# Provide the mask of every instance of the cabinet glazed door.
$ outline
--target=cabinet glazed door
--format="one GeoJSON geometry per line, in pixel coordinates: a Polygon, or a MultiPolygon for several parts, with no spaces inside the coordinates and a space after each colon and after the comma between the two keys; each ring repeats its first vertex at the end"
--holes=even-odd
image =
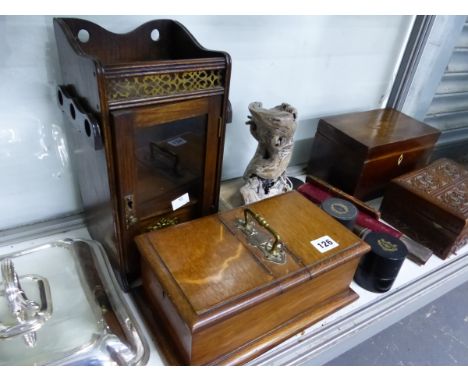
{"type": "MultiPolygon", "coordinates": [[[[130,255],[133,236],[156,228],[194,218],[214,212],[216,208],[218,180],[219,132],[220,126],[221,96],[215,96],[173,103],[111,112],[120,200],[120,221],[123,228],[123,240],[127,243],[125,251],[130,255]]],[[[134,268],[134,264],[127,264],[129,270],[134,268]]],[[[130,259],[135,256],[126,256],[130,259]]]]}

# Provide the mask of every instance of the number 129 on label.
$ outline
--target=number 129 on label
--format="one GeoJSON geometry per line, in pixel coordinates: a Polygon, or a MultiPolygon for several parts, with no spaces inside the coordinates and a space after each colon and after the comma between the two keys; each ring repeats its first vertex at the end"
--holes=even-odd
{"type": "Polygon", "coordinates": [[[330,237],[326,235],[319,238],[310,242],[314,248],[316,248],[320,253],[324,253],[330,250],[339,246],[340,245],[336,242],[330,237]]]}

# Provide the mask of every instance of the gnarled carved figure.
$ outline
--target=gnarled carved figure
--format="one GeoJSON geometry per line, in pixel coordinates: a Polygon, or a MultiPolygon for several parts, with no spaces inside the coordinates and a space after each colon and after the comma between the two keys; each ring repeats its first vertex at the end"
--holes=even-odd
{"type": "Polygon", "coordinates": [[[262,103],[258,102],[254,102],[249,105],[249,110],[251,114],[246,124],[250,125],[250,131],[252,135],[258,142],[258,147],[253,157],[247,167],[244,174],[244,178],[247,183],[241,188],[241,193],[246,204],[282,193],[291,190],[292,186],[285,174],[286,169],[291,159],[293,146],[293,138],[297,125],[297,110],[286,102],[271,109],[266,109],[262,108],[262,103]]]}

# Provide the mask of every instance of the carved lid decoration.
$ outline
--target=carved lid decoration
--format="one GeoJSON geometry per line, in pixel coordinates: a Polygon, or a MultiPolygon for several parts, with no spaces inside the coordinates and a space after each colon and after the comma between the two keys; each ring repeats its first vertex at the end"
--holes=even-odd
{"type": "Polygon", "coordinates": [[[425,168],[400,177],[395,180],[399,184],[416,192],[445,206],[456,214],[463,215],[465,219],[468,219],[468,171],[466,167],[451,160],[447,159],[440,159],[425,168]]]}

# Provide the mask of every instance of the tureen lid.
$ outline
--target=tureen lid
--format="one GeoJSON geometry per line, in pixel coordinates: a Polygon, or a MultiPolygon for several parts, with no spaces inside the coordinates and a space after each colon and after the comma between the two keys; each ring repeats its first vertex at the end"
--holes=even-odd
{"type": "Polygon", "coordinates": [[[140,329],[119,289],[107,259],[100,245],[94,241],[65,239],[19,252],[0,256],[0,365],[134,365],[145,364],[148,359],[148,347],[141,334],[140,329]]]}

